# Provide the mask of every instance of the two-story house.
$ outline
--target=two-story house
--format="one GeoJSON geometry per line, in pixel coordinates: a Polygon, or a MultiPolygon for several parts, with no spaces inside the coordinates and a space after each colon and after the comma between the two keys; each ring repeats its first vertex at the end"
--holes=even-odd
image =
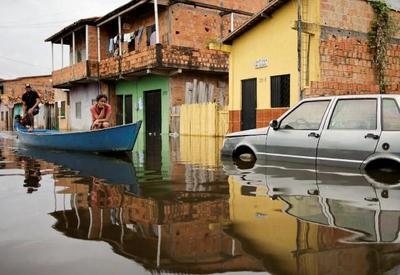
{"type": "Polygon", "coordinates": [[[62,52],[62,68],[53,71],[53,86],[69,89],[69,97],[71,114],[70,123],[72,129],[88,129],[90,125],[89,107],[98,93],[107,93],[114,110],[114,124],[123,124],[138,120],[144,120],[144,132],[150,135],[168,134],[170,130],[171,109],[185,103],[186,86],[197,80],[214,86],[214,100],[221,95],[227,97],[228,71],[228,53],[210,48],[209,45],[220,41],[229,33],[246,20],[254,13],[266,5],[267,0],[244,1],[228,0],[219,1],[213,0],[198,0],[194,1],[182,0],[134,0],[99,18],[81,19],[45,40],[55,44],[62,45],[61,49],[68,48],[71,63],[67,66],[62,52]]]}
{"type": "MultiPolygon", "coordinates": [[[[270,121],[278,117],[289,108],[305,97],[346,94],[368,94],[382,92],[373,52],[369,40],[374,20],[377,15],[372,6],[372,1],[358,0],[305,0],[301,1],[291,0],[271,0],[267,6],[228,36],[223,42],[231,46],[229,95],[230,131],[235,131],[267,126],[270,121]]],[[[400,93],[400,69],[400,35],[398,28],[386,44],[386,65],[382,72],[384,76],[385,93],[400,93]]],[[[390,28],[396,29],[400,20],[400,8],[397,0],[388,0],[387,4],[389,8],[390,28]]]]}

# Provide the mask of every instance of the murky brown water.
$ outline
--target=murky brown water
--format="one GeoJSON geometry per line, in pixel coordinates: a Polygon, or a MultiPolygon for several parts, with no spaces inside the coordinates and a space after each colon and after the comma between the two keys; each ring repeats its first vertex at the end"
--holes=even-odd
{"type": "Polygon", "coordinates": [[[353,171],[330,170],[317,172],[303,167],[294,167],[283,164],[260,164],[252,169],[239,170],[231,161],[220,162],[219,151],[222,140],[207,138],[181,138],[147,143],[148,150],[138,150],[132,154],[132,159],[112,158],[94,155],[66,153],[19,147],[8,133],[3,133],[0,143],[0,274],[129,274],[164,273],[241,273],[260,272],[277,274],[400,274],[400,189],[395,178],[388,181],[391,185],[379,183],[379,176],[363,175],[353,171]]]}

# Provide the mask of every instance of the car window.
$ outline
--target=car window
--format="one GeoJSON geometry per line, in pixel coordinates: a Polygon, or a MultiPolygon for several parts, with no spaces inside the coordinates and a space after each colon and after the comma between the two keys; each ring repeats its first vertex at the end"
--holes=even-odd
{"type": "Polygon", "coordinates": [[[319,101],[305,102],[299,106],[287,116],[282,120],[280,128],[284,129],[303,130],[315,130],[319,129],[324,114],[330,101],[328,99],[323,101],[319,101]]]}
{"type": "Polygon", "coordinates": [[[383,119],[383,130],[386,131],[399,131],[400,129],[400,114],[398,106],[395,100],[393,99],[383,99],[383,105],[382,109],[383,119]]]}
{"type": "Polygon", "coordinates": [[[329,129],[342,129],[365,130],[373,130],[377,128],[377,99],[347,99],[345,100],[338,100],[336,105],[329,125],[329,129]]]}

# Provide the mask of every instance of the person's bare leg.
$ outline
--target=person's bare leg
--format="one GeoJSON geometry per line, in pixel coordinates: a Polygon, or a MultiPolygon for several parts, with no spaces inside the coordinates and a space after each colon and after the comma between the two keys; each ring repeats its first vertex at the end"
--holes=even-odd
{"type": "Polygon", "coordinates": [[[101,128],[109,128],[110,127],[110,123],[108,122],[103,122],[102,125],[103,127],[101,128]]]}

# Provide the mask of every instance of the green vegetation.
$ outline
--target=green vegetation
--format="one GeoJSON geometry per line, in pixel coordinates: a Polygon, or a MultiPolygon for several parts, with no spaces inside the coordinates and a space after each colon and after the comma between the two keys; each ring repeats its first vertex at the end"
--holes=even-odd
{"type": "Polygon", "coordinates": [[[368,2],[373,9],[375,14],[374,18],[371,23],[371,30],[368,34],[368,45],[370,50],[374,56],[374,62],[376,73],[377,78],[379,85],[380,93],[386,93],[385,71],[387,64],[387,55],[386,55],[389,45],[391,37],[395,31],[394,25],[390,17],[390,9],[387,3],[383,0],[369,0],[368,2]]]}

